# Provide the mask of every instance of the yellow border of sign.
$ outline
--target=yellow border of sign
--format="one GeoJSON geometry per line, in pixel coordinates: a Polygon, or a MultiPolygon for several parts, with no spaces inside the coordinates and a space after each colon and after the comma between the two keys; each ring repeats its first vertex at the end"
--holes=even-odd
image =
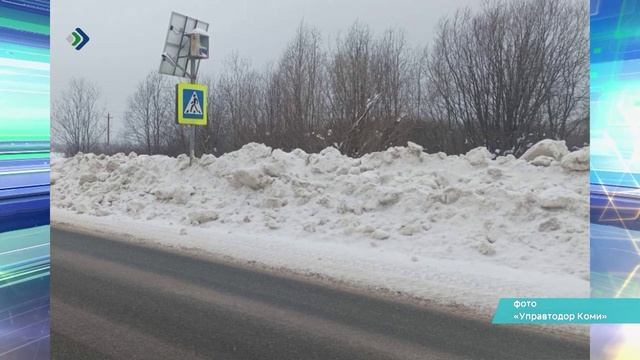
{"type": "Polygon", "coordinates": [[[176,123],[183,125],[194,125],[207,126],[207,86],[202,84],[182,83],[178,83],[176,86],[176,123]],[[184,100],[182,94],[185,89],[199,90],[203,92],[202,106],[203,114],[203,119],[194,119],[184,118],[183,114],[184,104],[184,100]]]}

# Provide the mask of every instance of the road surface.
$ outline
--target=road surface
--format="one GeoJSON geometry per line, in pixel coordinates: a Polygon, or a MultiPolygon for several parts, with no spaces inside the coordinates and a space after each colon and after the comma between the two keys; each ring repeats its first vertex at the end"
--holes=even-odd
{"type": "Polygon", "coordinates": [[[397,303],[253,270],[174,253],[140,245],[52,229],[51,235],[52,257],[52,359],[278,359],[519,359],[589,359],[588,342],[563,340],[462,318],[436,310],[397,303]]]}

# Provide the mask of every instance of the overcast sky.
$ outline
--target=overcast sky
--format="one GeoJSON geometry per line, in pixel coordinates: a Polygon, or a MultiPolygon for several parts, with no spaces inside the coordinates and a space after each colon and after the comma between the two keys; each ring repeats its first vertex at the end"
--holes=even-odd
{"type": "Polygon", "coordinates": [[[175,11],[210,23],[212,42],[211,58],[202,62],[199,75],[220,71],[223,60],[234,51],[249,59],[255,67],[260,68],[269,62],[276,60],[294,33],[301,20],[320,29],[327,43],[340,32],[344,32],[356,20],[368,25],[376,35],[391,26],[405,29],[409,44],[415,46],[429,43],[440,18],[466,6],[479,7],[483,0],[225,0],[158,1],[108,0],[57,0],[51,2],[51,64],[52,94],[54,98],[72,77],[84,77],[94,82],[101,88],[103,105],[115,118],[116,124],[121,124],[127,96],[132,93],[137,83],[150,71],[158,69],[171,11],[175,11]],[[92,39],[80,52],[73,49],[66,39],[76,27],[82,28],[92,39]]]}

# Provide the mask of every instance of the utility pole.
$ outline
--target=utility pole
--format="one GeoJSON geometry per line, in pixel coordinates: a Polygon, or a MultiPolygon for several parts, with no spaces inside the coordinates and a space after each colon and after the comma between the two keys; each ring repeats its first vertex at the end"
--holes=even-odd
{"type": "Polygon", "coordinates": [[[107,128],[106,132],[107,136],[107,152],[109,152],[110,144],[110,113],[108,113],[107,116],[107,128]]]}

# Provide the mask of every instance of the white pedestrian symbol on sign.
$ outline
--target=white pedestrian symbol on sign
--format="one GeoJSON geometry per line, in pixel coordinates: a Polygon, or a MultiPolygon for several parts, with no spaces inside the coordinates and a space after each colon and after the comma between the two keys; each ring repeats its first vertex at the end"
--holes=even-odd
{"type": "Polygon", "coordinates": [[[201,115],[203,114],[199,99],[198,98],[197,93],[195,90],[192,94],[191,98],[187,104],[187,105],[184,110],[184,114],[187,115],[201,115]]]}

